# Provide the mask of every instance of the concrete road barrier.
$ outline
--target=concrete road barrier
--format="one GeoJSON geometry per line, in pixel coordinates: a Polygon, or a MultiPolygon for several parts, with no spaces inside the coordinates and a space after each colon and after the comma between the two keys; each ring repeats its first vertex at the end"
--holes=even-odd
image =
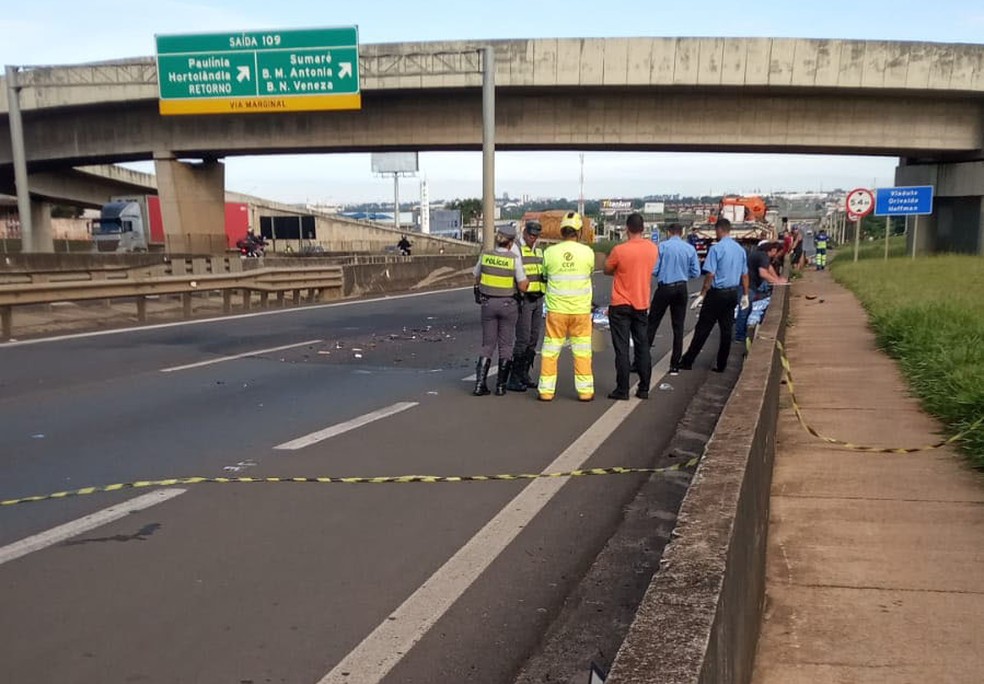
{"type": "Polygon", "coordinates": [[[666,548],[659,571],[654,576],[628,634],[615,659],[606,684],[723,684],[748,682],[751,676],[764,598],[766,541],[781,373],[780,357],[772,340],[783,338],[788,307],[788,288],[776,288],[769,311],[745,364],[740,378],[722,414],[679,513],[673,541],[666,548]]]}

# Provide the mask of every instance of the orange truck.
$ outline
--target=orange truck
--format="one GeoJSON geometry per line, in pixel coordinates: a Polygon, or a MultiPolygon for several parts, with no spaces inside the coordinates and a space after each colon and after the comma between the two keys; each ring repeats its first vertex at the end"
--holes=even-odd
{"type": "Polygon", "coordinates": [[[719,218],[727,218],[732,224],[731,237],[745,247],[754,247],[759,242],[766,239],[773,240],[776,236],[775,228],[767,222],[766,217],[768,209],[764,200],[757,196],[732,196],[724,196],[719,203],[717,214],[710,216],[705,224],[694,224],[688,239],[695,248],[702,263],[709,247],[716,241],[714,225],[719,218]]]}
{"type": "MultiPolygon", "coordinates": [[[[532,220],[540,222],[542,229],[540,240],[545,243],[552,243],[561,241],[560,224],[563,217],[567,214],[567,210],[549,210],[538,212],[525,212],[517,227],[517,231],[521,232],[526,222],[532,220]]],[[[590,218],[582,217],[583,225],[579,242],[593,245],[595,236],[593,225],[590,218]]]]}

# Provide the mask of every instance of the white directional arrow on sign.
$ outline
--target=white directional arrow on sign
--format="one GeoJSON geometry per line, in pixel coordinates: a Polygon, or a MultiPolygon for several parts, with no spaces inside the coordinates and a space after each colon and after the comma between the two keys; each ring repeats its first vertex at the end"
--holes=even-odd
{"type": "Polygon", "coordinates": [[[237,78],[237,82],[242,82],[245,80],[250,80],[250,67],[247,65],[237,66],[238,71],[237,78]]]}
{"type": "Polygon", "coordinates": [[[339,72],[339,78],[343,78],[352,75],[352,62],[341,62],[339,72]]]}

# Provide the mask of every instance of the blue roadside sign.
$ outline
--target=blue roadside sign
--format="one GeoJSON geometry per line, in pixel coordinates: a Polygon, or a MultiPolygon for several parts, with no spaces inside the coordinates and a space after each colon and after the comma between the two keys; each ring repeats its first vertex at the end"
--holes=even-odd
{"type": "Polygon", "coordinates": [[[879,216],[912,215],[927,215],[932,214],[933,200],[933,186],[908,186],[906,187],[881,188],[875,189],[875,206],[874,215],[879,216]]]}

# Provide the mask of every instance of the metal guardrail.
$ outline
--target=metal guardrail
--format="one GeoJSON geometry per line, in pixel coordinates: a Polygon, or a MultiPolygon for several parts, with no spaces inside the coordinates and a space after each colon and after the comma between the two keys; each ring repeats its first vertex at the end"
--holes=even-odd
{"type": "MultiPolygon", "coordinates": [[[[209,273],[142,277],[136,273],[153,267],[134,268],[127,271],[111,271],[116,277],[92,278],[92,272],[87,272],[88,279],[62,279],[44,282],[0,284],[0,339],[7,340],[13,335],[13,308],[18,306],[94,300],[136,299],[138,321],[146,321],[148,296],[181,295],[185,318],[193,314],[193,296],[200,293],[221,292],[223,297],[223,313],[231,311],[233,293],[241,293],[244,310],[250,310],[254,293],[259,293],[260,306],[268,306],[270,294],[275,295],[278,307],[285,305],[287,293],[292,293],[294,304],[300,304],[303,292],[308,294],[308,301],[342,298],[344,273],[340,265],[280,269],[261,268],[235,273],[209,273]]],[[[81,272],[57,274],[61,276],[81,276],[81,272]]]]}

